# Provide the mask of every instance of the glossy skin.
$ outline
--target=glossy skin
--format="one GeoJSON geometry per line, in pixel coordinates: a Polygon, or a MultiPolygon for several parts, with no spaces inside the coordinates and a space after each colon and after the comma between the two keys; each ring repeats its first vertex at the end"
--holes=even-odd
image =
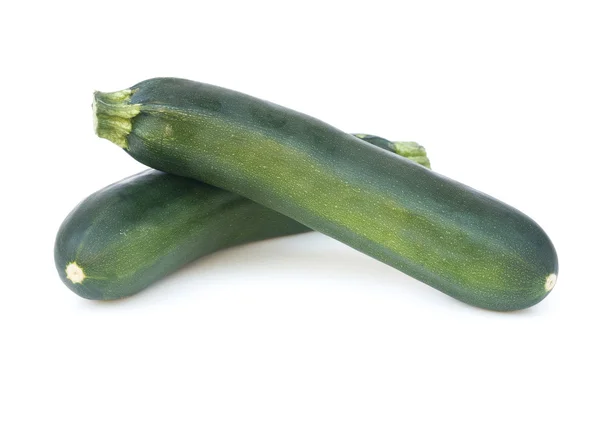
{"type": "MultiPolygon", "coordinates": [[[[505,311],[521,309],[534,305],[544,298],[554,285],[547,282],[558,270],[556,253],[550,239],[535,222],[517,210],[491,197],[360,140],[312,117],[227,89],[181,79],[159,78],[142,82],[132,88],[132,95],[110,105],[103,101],[103,94],[97,93],[99,128],[113,123],[115,116],[131,125],[121,144],[131,156],[150,167],[203,181],[240,194],[290,217],[402,271],[457,299],[482,308],[505,311]]],[[[116,142],[117,136],[100,129],[99,134],[116,142]]]]}
{"type": "Polygon", "coordinates": [[[75,293],[87,299],[116,299],[132,295],[197,258],[224,248],[249,242],[310,231],[306,226],[240,196],[193,180],[152,170],[148,170],[111,185],[91,195],[79,204],[65,219],[58,232],[55,244],[55,264],[62,281],[75,293]],[[85,277],[82,282],[74,282],[67,277],[66,267],[74,262],[83,270],[85,277]]]}
{"type": "MultiPolygon", "coordinates": [[[[62,281],[74,292],[85,298],[103,300],[122,298],[137,293],[162,277],[175,271],[191,261],[221,249],[248,242],[310,231],[310,229],[282,215],[238,195],[193,180],[154,170],[148,170],[105,187],[84,200],[68,215],[57,234],[55,252],[55,264],[62,281]]],[[[365,135],[367,143],[375,140],[421,163],[429,164],[424,148],[412,142],[391,142],[377,136],[365,135]]]]}

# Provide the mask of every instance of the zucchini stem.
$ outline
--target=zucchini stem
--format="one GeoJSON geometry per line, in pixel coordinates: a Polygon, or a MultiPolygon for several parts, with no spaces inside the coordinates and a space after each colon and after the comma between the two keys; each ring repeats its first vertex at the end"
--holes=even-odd
{"type": "Polygon", "coordinates": [[[130,100],[133,90],[129,89],[110,93],[95,92],[92,106],[94,115],[94,125],[95,132],[99,137],[107,139],[124,149],[128,149],[127,136],[131,133],[132,127],[131,119],[140,113],[141,106],[138,104],[131,104],[130,100]]]}
{"type": "Polygon", "coordinates": [[[362,140],[371,144],[400,155],[425,167],[431,169],[430,162],[427,156],[425,148],[416,142],[393,142],[377,136],[365,134],[354,134],[354,136],[362,140]]]}

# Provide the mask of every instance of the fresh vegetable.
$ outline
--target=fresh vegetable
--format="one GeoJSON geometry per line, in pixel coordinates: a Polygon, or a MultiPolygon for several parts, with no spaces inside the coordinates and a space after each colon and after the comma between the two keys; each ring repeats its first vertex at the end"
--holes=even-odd
{"type": "Polygon", "coordinates": [[[543,299],[554,286],[558,269],[556,252],[549,238],[532,219],[504,203],[398,156],[366,143],[319,120],[263,100],[223,88],[182,79],[158,78],[142,82],[129,89],[112,93],[95,93],[97,134],[114,142],[139,161],[153,168],[203,181],[240,194],[343,242],[424,282],[464,302],[487,309],[506,311],[529,307],[543,299]]]}
{"type": "Polygon", "coordinates": [[[55,244],[55,264],[62,281],[78,295],[90,299],[117,299],[136,293],[161,278],[199,257],[227,247],[262,239],[307,231],[306,227],[274,211],[227,191],[189,179],[152,170],[148,170],[111,185],[89,196],[68,215],[58,232],[55,244]]]}
{"type": "MultiPolygon", "coordinates": [[[[62,281],[75,293],[87,299],[116,299],[132,295],[195,259],[221,249],[253,241],[305,232],[310,229],[285,216],[238,195],[197,181],[153,170],[147,170],[106,187],[86,198],[65,219],[58,232],[55,244],[55,264],[62,281]]],[[[420,162],[427,159],[424,149],[416,143],[394,143],[378,138],[420,162]]]]}

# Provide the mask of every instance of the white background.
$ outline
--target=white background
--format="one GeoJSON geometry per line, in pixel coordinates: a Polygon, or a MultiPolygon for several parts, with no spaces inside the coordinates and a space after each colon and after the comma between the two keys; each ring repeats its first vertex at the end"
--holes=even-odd
{"type": "Polygon", "coordinates": [[[600,128],[600,15],[597,1],[547,1],[359,2],[251,2],[19,2],[5,2],[0,8],[2,55],[1,138],[3,272],[0,299],[0,420],[125,421],[334,421],[451,420],[476,421],[600,420],[598,406],[599,238],[597,201],[600,128]],[[63,218],[85,195],[144,168],[115,146],[93,135],[90,103],[93,90],[118,91],[153,76],[178,76],[228,87],[310,114],[349,132],[374,133],[391,139],[416,141],[426,146],[435,170],[510,203],[535,219],[554,241],[561,267],[556,288],[540,305],[517,313],[493,313],[465,305],[316,232],[227,250],[196,262],[131,299],[105,303],[85,301],[66,289],[55,271],[52,252],[54,237],[63,218]]]}

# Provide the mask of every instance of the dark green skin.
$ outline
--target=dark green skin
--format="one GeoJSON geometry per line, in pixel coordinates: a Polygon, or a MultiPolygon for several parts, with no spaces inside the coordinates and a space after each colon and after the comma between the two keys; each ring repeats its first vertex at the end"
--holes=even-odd
{"type": "MultiPolygon", "coordinates": [[[[148,170],[113,184],[93,194],[82,202],[68,215],[57,234],[55,252],[55,263],[62,280],[74,292],[85,298],[102,300],[117,299],[137,293],[160,278],[177,270],[189,262],[223,248],[254,241],[310,231],[310,229],[272,210],[240,196],[195,180],[153,170],[148,170]],[[88,275],[81,284],[68,279],[66,267],[74,261],[88,275]]],[[[393,142],[371,135],[359,135],[367,142],[375,141],[428,167],[429,161],[423,147],[413,142],[393,142]]]]}
{"type": "MultiPolygon", "coordinates": [[[[132,88],[133,96],[123,100],[119,110],[113,105],[98,107],[99,128],[109,123],[130,103],[141,112],[130,119],[131,129],[124,147],[131,156],[150,167],[203,181],[237,193],[275,210],[396,268],[461,301],[483,308],[504,311],[522,309],[536,304],[549,293],[545,287],[547,278],[558,271],[557,256],[551,241],[537,224],[521,212],[489,196],[358,139],[314,118],[253,97],[219,87],[181,79],[159,78],[142,82],[132,88]]],[[[105,94],[96,93],[96,101],[101,103],[105,94]]]]}
{"type": "Polygon", "coordinates": [[[270,238],[306,232],[310,229],[283,215],[233,193],[193,180],[153,170],[147,170],[106,187],[85,199],[66,217],[57,234],[54,251],[56,268],[64,284],[77,294],[88,299],[117,299],[132,295],[197,258],[227,247],[270,238]],[[87,276],[82,283],[74,283],[67,278],[65,270],[70,262],[76,262],[87,276]]]}

